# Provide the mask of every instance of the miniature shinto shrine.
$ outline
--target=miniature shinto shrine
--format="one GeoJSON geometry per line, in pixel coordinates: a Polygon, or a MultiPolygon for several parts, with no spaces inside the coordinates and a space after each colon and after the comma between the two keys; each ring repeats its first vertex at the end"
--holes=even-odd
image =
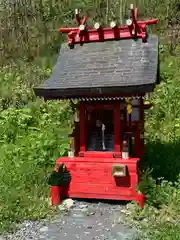
{"type": "Polygon", "coordinates": [[[71,135],[71,140],[68,156],[60,157],[56,162],[56,172],[62,163],[69,172],[71,176],[71,180],[69,184],[63,187],[52,188],[51,194],[52,200],[52,204],[59,204],[62,197],[81,198],[107,199],[118,200],[136,200],[142,208],[144,204],[144,195],[136,190],[136,186],[139,180],[138,172],[139,164],[144,153],[145,148],[144,143],[144,110],[150,108],[152,104],[144,104],[146,93],[152,92],[155,86],[158,82],[158,38],[155,34],[150,36],[147,32],[147,25],[156,24],[158,19],[153,19],[141,21],[137,20],[138,12],[136,7],[130,6],[131,16],[124,26],[118,26],[114,21],[110,23],[110,28],[103,28],[100,23],[95,23],[93,28],[89,28],[86,24],[87,17],[85,15],[81,21],[78,10],[76,10],[76,19],[78,26],[69,28],[60,28],[60,33],[67,33],[68,43],[62,44],[59,57],[50,77],[45,83],[35,89],[36,95],[42,97],[46,100],[60,99],[65,100],[76,101],[75,108],[74,129],[71,135]]]}

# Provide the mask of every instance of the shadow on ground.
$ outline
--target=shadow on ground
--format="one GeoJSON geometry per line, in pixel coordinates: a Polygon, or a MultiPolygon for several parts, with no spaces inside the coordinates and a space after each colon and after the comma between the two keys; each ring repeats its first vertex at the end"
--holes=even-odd
{"type": "Polygon", "coordinates": [[[88,203],[97,204],[99,203],[110,204],[113,206],[113,205],[116,206],[122,205],[123,206],[127,206],[125,205],[131,201],[114,200],[110,200],[98,199],[83,199],[75,198],[77,199],[73,199],[77,201],[77,202],[81,202],[82,200],[88,204],[88,203]]]}

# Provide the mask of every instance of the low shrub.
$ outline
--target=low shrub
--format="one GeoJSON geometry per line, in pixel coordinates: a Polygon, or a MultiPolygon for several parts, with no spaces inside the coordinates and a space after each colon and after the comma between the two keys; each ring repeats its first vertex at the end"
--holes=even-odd
{"type": "Polygon", "coordinates": [[[38,219],[47,215],[50,210],[48,197],[49,193],[49,188],[46,180],[48,172],[53,170],[55,165],[55,160],[66,153],[67,149],[67,138],[68,126],[67,121],[70,114],[70,110],[68,104],[59,102],[49,102],[37,101],[21,109],[9,108],[1,112],[0,119],[0,154],[1,158],[0,165],[0,220],[0,226],[1,230],[8,228],[15,222],[21,221],[24,219],[38,219]]]}

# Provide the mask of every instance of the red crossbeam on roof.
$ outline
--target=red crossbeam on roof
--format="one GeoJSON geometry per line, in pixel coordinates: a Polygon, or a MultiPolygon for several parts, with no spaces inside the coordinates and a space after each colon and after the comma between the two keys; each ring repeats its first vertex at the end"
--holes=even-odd
{"type": "Polygon", "coordinates": [[[122,26],[117,26],[116,22],[112,21],[109,28],[103,28],[100,23],[96,23],[94,24],[94,28],[89,28],[86,26],[86,22],[87,18],[85,15],[82,20],[81,20],[78,9],[75,11],[76,21],[78,25],[78,27],[68,28],[60,28],[59,32],[63,33],[66,33],[68,36],[68,45],[72,48],[73,48],[75,44],[80,44],[94,42],[102,42],[108,40],[132,39],[134,39],[141,38],[143,42],[147,42],[147,36],[148,38],[147,29],[147,25],[156,24],[158,21],[158,19],[152,19],[148,20],[140,21],[137,20],[138,14],[138,9],[133,7],[133,3],[130,6],[131,13],[131,17],[127,20],[126,21],[126,25],[122,26]]]}

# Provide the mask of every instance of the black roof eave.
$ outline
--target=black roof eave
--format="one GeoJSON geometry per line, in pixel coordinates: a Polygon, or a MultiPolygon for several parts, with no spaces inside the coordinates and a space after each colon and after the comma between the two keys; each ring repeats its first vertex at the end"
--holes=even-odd
{"type": "Polygon", "coordinates": [[[36,95],[37,96],[45,98],[46,100],[55,99],[75,99],[79,98],[88,97],[117,96],[124,96],[139,95],[143,95],[146,93],[152,92],[155,86],[155,84],[146,84],[146,85],[119,87],[108,87],[90,88],[92,87],[86,88],[78,88],[72,89],[74,88],[64,89],[60,89],[46,88],[40,87],[34,88],[34,91],[36,95]]]}

